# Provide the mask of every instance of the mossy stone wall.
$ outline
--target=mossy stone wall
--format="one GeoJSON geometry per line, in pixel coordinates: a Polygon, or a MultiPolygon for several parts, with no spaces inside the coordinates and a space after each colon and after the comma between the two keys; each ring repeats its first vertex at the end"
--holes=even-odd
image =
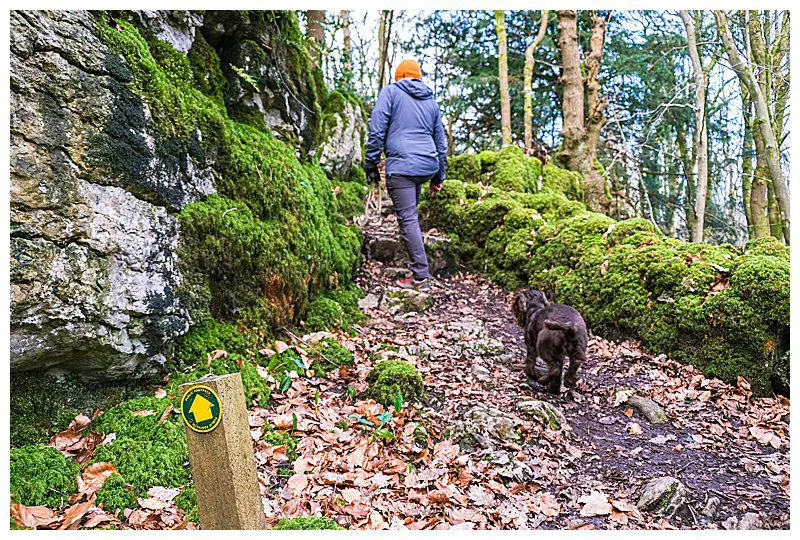
{"type": "Polygon", "coordinates": [[[544,177],[553,183],[537,194],[501,190],[495,186],[477,189],[460,181],[448,180],[440,192],[423,200],[422,211],[427,225],[451,234],[455,250],[467,265],[510,288],[532,287],[544,290],[553,300],[577,307],[595,333],[615,338],[637,337],[652,351],[668,353],[678,360],[693,364],[709,375],[734,383],[739,374],[749,380],[757,394],[769,394],[777,376],[785,379],[789,330],[789,251],[771,238],[749,242],[742,250],[729,245],[692,244],[663,236],[650,222],[637,218],[617,222],[606,216],[588,211],[580,201],[579,179],[551,164],[546,164],[544,177]]]}

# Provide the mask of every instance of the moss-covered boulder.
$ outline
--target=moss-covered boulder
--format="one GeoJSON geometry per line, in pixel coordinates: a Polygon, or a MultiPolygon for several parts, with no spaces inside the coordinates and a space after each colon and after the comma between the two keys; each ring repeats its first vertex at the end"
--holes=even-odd
{"type": "Polygon", "coordinates": [[[425,395],[424,384],[421,376],[413,364],[404,361],[394,360],[385,360],[377,363],[367,376],[368,388],[365,395],[379,403],[390,405],[394,403],[398,395],[402,396],[403,402],[414,402],[422,400],[425,395]]]}
{"type": "Polygon", "coordinates": [[[479,156],[474,154],[464,154],[460,155],[448,157],[447,162],[448,163],[446,175],[448,179],[457,180],[464,182],[477,182],[481,180],[481,161],[479,156]]]}
{"type": "Polygon", "coordinates": [[[354,324],[363,323],[364,315],[358,307],[358,300],[363,297],[363,292],[357,286],[353,285],[342,289],[322,294],[317,297],[309,304],[306,315],[305,326],[312,330],[318,330],[336,328],[347,330],[354,324]]]}
{"type": "Polygon", "coordinates": [[[610,337],[639,337],[653,352],[662,352],[702,369],[706,375],[734,383],[739,374],[749,380],[756,393],[763,395],[771,392],[771,381],[779,378],[789,345],[789,262],[787,250],[768,238],[750,243],[742,251],[729,245],[691,244],[663,236],[650,222],[637,218],[618,222],[606,216],[590,212],[576,198],[582,197],[580,178],[549,163],[545,166],[543,191],[533,194],[501,190],[495,185],[484,191],[471,190],[468,184],[448,180],[436,197],[425,197],[421,206],[427,224],[451,235],[454,253],[468,266],[511,288],[531,287],[545,290],[553,300],[571,305],[580,311],[594,331],[610,337]]]}
{"type": "Polygon", "coordinates": [[[323,530],[327,529],[332,530],[343,530],[343,527],[339,526],[333,519],[326,517],[306,517],[284,518],[280,519],[273,530],[323,530]]]}
{"type": "MultiPolygon", "coordinates": [[[[339,105],[352,103],[343,93],[326,92],[319,69],[313,69],[295,11],[211,11],[177,14],[170,12],[36,12],[12,14],[15,127],[12,131],[12,371],[57,367],[118,379],[143,372],[145,362],[155,369],[170,357],[175,339],[189,331],[190,324],[208,321],[258,328],[262,335],[300,320],[313,297],[349,284],[360,261],[362,236],[351,220],[360,210],[363,175],[356,156],[342,167],[335,186],[317,160],[322,126],[334,134],[339,105]],[[46,51],[32,50],[25,45],[45,34],[53,38],[46,51]],[[72,59],[61,67],[48,60],[51,55],[72,59]]],[[[360,150],[363,136],[351,134],[353,150],[360,150]]],[[[227,330],[216,333],[222,338],[235,337],[227,330]]]]}
{"type": "Polygon", "coordinates": [[[11,497],[11,502],[31,506],[45,505],[51,508],[57,508],[65,504],[71,495],[77,491],[77,479],[80,475],[80,467],[70,458],[65,456],[54,448],[37,444],[12,449],[10,453],[10,472],[9,476],[11,497]]]}

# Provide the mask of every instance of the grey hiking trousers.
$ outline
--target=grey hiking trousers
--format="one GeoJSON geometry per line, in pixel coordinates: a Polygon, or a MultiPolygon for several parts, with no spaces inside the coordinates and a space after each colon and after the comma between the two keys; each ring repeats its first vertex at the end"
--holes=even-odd
{"type": "Polygon", "coordinates": [[[415,279],[422,279],[430,277],[427,257],[418,220],[418,206],[423,184],[430,180],[432,176],[418,176],[388,175],[386,181],[389,195],[393,203],[402,237],[410,258],[410,269],[415,279]]]}

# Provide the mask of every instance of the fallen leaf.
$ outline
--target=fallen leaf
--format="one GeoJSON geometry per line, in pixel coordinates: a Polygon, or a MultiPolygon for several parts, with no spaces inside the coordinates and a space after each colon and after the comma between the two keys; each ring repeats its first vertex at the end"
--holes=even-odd
{"type": "Polygon", "coordinates": [[[579,498],[577,502],[584,504],[580,512],[581,517],[588,517],[602,515],[609,515],[612,511],[612,506],[607,496],[601,492],[597,491],[591,491],[590,495],[584,495],[579,498]]]}

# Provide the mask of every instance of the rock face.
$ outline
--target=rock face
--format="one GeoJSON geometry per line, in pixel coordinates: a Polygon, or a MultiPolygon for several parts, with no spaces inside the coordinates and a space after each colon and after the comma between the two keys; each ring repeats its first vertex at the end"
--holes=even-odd
{"type": "Polygon", "coordinates": [[[164,361],[164,343],[188,330],[189,319],[175,292],[181,280],[176,271],[177,221],[167,212],[214,190],[209,173],[194,165],[189,156],[162,156],[156,151],[144,104],[127,89],[114,57],[94,33],[94,19],[86,12],[47,14],[39,12],[11,12],[11,370],[61,367],[72,370],[98,372],[113,377],[134,371],[137,365],[148,360],[164,361]],[[139,175],[114,176],[105,172],[99,151],[110,148],[125,153],[141,167],[139,175]],[[116,124],[123,109],[128,114],[123,125],[116,124]]]}
{"type": "Polygon", "coordinates": [[[347,180],[354,166],[360,166],[363,160],[363,148],[366,142],[367,130],[367,124],[360,104],[355,100],[349,99],[339,92],[331,92],[327,99],[326,108],[323,119],[322,135],[318,155],[320,163],[329,175],[347,180]]]}
{"type": "MultiPolygon", "coordinates": [[[[124,30],[110,15],[80,11],[13,11],[10,16],[11,155],[11,371],[57,368],[111,379],[141,372],[144,364],[164,362],[170,356],[172,340],[188,331],[192,321],[182,300],[184,283],[178,263],[181,241],[178,213],[184,208],[217,192],[224,176],[214,146],[217,126],[191,124],[186,139],[166,132],[157,111],[169,110],[158,98],[171,95],[153,85],[143,100],[142,69],[109,49],[107,36],[124,30]]],[[[186,76],[229,117],[272,132],[302,155],[315,153],[320,123],[315,75],[300,67],[307,51],[290,43],[299,30],[293,12],[140,11],[110,14],[131,21],[165,65],[172,55],[187,54],[195,72],[186,76]]]]}

